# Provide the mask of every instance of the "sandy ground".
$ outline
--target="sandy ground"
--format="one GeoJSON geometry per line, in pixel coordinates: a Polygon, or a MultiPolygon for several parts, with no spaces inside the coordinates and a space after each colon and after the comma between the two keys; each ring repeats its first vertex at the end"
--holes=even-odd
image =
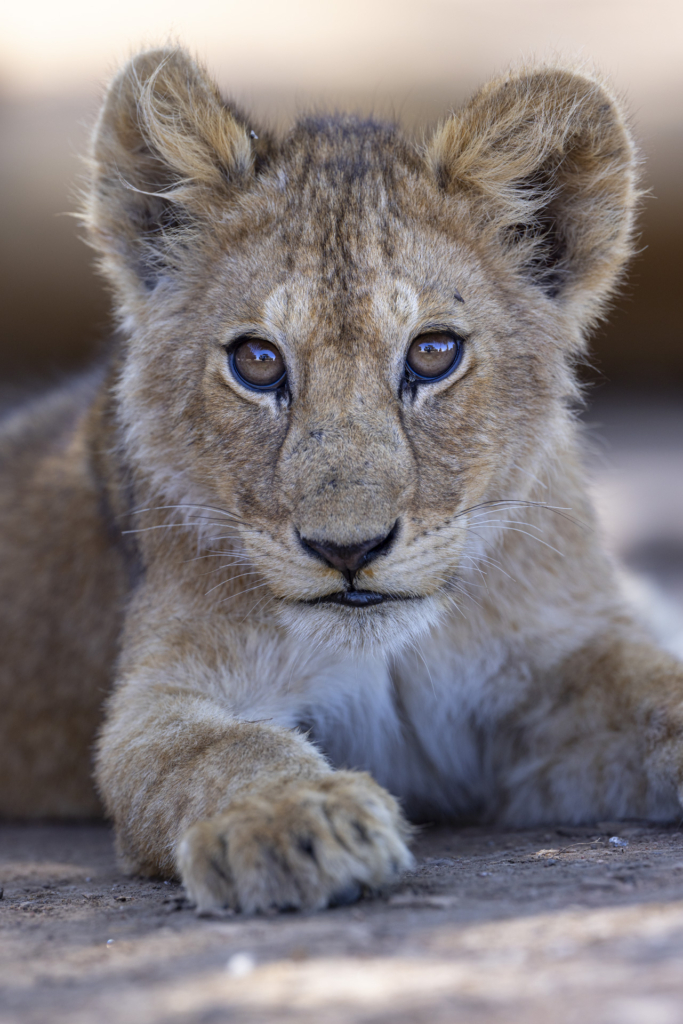
{"type": "MultiPolygon", "coordinates": [[[[502,833],[489,829],[425,829],[416,843],[417,868],[387,894],[319,914],[253,918],[198,919],[176,885],[123,877],[116,867],[110,830],[104,824],[0,823],[0,1024],[196,1024],[300,1022],[307,1024],[405,1024],[409,1022],[483,1024],[683,1024],[683,821],[664,827],[638,822],[601,822],[591,826],[502,833]]],[[[671,646],[683,655],[683,403],[661,400],[648,404],[621,400],[596,406],[588,417],[596,443],[595,492],[610,543],[641,576],[641,598],[658,613],[670,613],[671,646]]]]}
{"type": "Polygon", "coordinates": [[[426,829],[417,844],[418,868],[382,897],[317,914],[256,918],[197,919],[176,885],[123,878],[116,870],[109,829],[102,825],[5,825],[0,828],[0,869],[5,885],[0,910],[0,1021],[129,1024],[298,1021],[331,1022],[564,1021],[597,1024],[675,1024],[683,1019],[683,830],[632,823],[604,823],[591,827],[503,833],[484,829],[426,829]]]}

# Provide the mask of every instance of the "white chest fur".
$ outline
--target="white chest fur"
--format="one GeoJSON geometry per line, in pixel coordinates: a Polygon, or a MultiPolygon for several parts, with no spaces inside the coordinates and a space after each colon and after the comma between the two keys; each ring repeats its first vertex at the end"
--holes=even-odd
{"type": "Polygon", "coordinates": [[[480,659],[475,663],[425,646],[424,650],[407,652],[398,662],[388,662],[380,656],[351,657],[327,662],[319,656],[306,670],[305,677],[290,688],[288,701],[279,700],[275,719],[283,725],[302,727],[336,767],[347,767],[367,770],[402,801],[409,815],[420,818],[473,815],[484,803],[491,807],[495,783],[490,744],[495,722],[523,687],[523,673],[517,670],[514,679],[506,679],[500,656],[480,659]]]}

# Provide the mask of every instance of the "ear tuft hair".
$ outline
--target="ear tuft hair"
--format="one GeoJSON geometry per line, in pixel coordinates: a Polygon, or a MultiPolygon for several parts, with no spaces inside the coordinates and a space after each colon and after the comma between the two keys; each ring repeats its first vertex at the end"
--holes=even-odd
{"type": "Polygon", "coordinates": [[[104,271],[116,284],[133,282],[152,289],[162,275],[173,267],[178,252],[189,243],[194,226],[253,172],[252,142],[246,120],[224,104],[217,88],[202,68],[181,48],[146,51],[132,58],[110,85],[94,132],[91,157],[91,184],[85,216],[93,245],[101,252],[104,271]]]}
{"type": "Polygon", "coordinates": [[[576,302],[579,315],[586,322],[596,316],[630,254],[635,209],[638,197],[636,185],[637,156],[621,107],[599,80],[566,68],[538,67],[523,70],[494,81],[481,90],[463,110],[452,115],[433,137],[427,151],[427,162],[438,182],[448,192],[468,199],[484,239],[507,251],[518,271],[552,298],[576,302]]]}

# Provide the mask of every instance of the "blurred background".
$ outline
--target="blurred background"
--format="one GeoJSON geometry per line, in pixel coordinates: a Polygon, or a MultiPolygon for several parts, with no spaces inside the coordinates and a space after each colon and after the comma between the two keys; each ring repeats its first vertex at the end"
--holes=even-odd
{"type": "Polygon", "coordinates": [[[611,543],[627,560],[683,602],[683,350],[678,288],[683,264],[683,5],[680,0],[407,0],[125,0],[94,3],[90,0],[5,5],[0,43],[0,300],[3,313],[0,343],[0,396],[6,405],[38,381],[57,380],[88,362],[107,336],[110,304],[75,221],[64,214],[75,209],[79,164],[104,84],[118,64],[141,46],[180,40],[207,62],[225,92],[269,124],[284,127],[299,107],[345,107],[400,119],[410,131],[421,134],[493,74],[524,58],[561,57],[601,69],[627,101],[645,161],[642,181],[649,193],[642,210],[640,250],[609,322],[595,334],[591,366],[584,371],[591,402],[586,416],[596,447],[596,493],[611,543]]]}

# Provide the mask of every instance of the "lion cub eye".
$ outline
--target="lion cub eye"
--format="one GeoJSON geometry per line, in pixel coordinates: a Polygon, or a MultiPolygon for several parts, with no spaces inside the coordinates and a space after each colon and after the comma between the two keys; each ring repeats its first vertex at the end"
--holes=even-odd
{"type": "Polygon", "coordinates": [[[406,359],[406,371],[419,382],[432,382],[443,378],[453,371],[461,360],[463,344],[462,339],[456,335],[445,331],[425,333],[414,339],[408,351],[406,359]]]}
{"type": "Polygon", "coordinates": [[[286,375],[286,368],[281,353],[271,342],[262,339],[246,337],[238,340],[229,353],[229,361],[232,372],[239,382],[254,390],[275,390],[283,385],[286,375]]]}

